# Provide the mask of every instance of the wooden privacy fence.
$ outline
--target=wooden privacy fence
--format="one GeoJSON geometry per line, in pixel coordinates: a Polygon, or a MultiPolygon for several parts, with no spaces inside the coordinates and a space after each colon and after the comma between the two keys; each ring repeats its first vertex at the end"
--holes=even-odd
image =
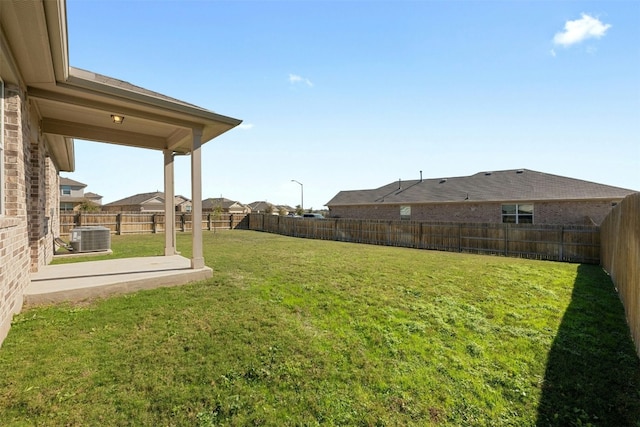
{"type": "Polygon", "coordinates": [[[640,193],[635,193],[627,197],[610,212],[601,225],[601,236],[602,242],[601,252],[602,266],[610,275],[625,309],[625,313],[636,348],[637,353],[640,357],[640,193]]]}
{"type": "Polygon", "coordinates": [[[447,251],[491,254],[534,259],[597,264],[600,260],[600,245],[599,226],[571,226],[549,225],[476,223],[454,223],[341,219],[310,219],[258,214],[249,214],[248,229],[276,233],[290,236],[329,240],[447,251]]]}
{"type": "MultiPolygon", "coordinates": [[[[105,212],[97,213],[62,213],[60,215],[60,236],[69,236],[73,228],[81,226],[102,226],[110,229],[111,233],[119,235],[126,234],[164,233],[165,229],[165,213],[109,213],[105,212]]],[[[246,224],[245,215],[219,213],[203,213],[202,218],[202,229],[213,231],[221,229],[248,228],[242,224],[246,224]]],[[[192,215],[185,213],[176,213],[176,231],[187,232],[192,231],[192,215]]]]}

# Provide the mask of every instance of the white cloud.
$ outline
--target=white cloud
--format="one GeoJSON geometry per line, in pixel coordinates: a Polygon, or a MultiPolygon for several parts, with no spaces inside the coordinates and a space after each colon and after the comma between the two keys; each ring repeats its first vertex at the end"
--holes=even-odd
{"type": "Polygon", "coordinates": [[[238,129],[245,130],[249,130],[253,128],[254,126],[253,124],[247,123],[243,123],[239,125],[238,124],[238,129]]]}
{"type": "Polygon", "coordinates": [[[292,84],[296,84],[301,83],[305,84],[310,87],[313,87],[313,83],[307,78],[294,74],[289,74],[289,82],[292,84]]]}
{"type": "Polygon", "coordinates": [[[556,53],[554,49],[551,49],[550,52],[551,56],[556,57],[556,53]]]}
{"type": "Polygon", "coordinates": [[[598,19],[583,13],[580,19],[572,21],[567,21],[564,26],[564,31],[556,33],[553,40],[554,44],[566,47],[579,43],[590,38],[599,38],[603,37],[611,26],[610,24],[604,24],[598,19]]]}

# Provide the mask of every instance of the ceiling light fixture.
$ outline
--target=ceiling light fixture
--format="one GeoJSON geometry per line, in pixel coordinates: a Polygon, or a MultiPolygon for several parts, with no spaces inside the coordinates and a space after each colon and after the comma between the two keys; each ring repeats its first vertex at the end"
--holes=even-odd
{"type": "Polygon", "coordinates": [[[122,124],[124,120],[125,117],[121,115],[118,115],[112,114],[111,117],[114,124],[122,124]]]}

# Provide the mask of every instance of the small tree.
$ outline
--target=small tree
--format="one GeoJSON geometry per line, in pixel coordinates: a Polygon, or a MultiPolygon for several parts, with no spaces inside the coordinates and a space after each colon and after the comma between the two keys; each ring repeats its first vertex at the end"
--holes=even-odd
{"type": "Polygon", "coordinates": [[[215,207],[212,212],[213,216],[214,225],[212,226],[214,234],[216,231],[216,221],[220,220],[221,216],[222,216],[223,210],[222,206],[219,205],[215,207]]]}
{"type": "Polygon", "coordinates": [[[81,212],[96,212],[100,210],[100,206],[94,202],[88,199],[84,199],[78,206],[78,210],[81,212]]]}
{"type": "Polygon", "coordinates": [[[302,216],[304,212],[301,206],[302,205],[296,205],[295,212],[296,215],[301,216],[302,216]]]}
{"type": "Polygon", "coordinates": [[[279,216],[283,216],[287,215],[287,212],[285,208],[284,207],[280,207],[278,212],[279,216]]]}
{"type": "Polygon", "coordinates": [[[272,214],[274,211],[274,207],[273,205],[269,203],[266,207],[265,209],[265,213],[268,214],[272,214]]]}

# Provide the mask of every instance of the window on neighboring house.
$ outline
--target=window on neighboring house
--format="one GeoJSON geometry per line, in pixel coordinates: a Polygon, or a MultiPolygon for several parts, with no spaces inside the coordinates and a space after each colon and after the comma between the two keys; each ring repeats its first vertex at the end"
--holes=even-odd
{"type": "Polygon", "coordinates": [[[5,101],[4,86],[4,82],[0,77],[0,217],[4,214],[4,171],[4,123],[4,105],[5,101]]]}
{"type": "Polygon", "coordinates": [[[73,203],[64,202],[60,204],[60,210],[63,211],[73,211],[74,206],[73,203]]]}
{"type": "Polygon", "coordinates": [[[188,213],[192,212],[192,206],[190,205],[186,205],[185,207],[185,211],[188,213]]]}
{"type": "Polygon", "coordinates": [[[62,191],[62,195],[71,195],[71,187],[69,186],[63,186],[61,187],[62,191]]]}
{"type": "Polygon", "coordinates": [[[400,206],[400,216],[401,220],[410,220],[411,218],[411,206],[400,206]]]}
{"type": "Polygon", "coordinates": [[[503,204],[502,207],[502,223],[527,224],[533,224],[533,204],[503,204]]]}

